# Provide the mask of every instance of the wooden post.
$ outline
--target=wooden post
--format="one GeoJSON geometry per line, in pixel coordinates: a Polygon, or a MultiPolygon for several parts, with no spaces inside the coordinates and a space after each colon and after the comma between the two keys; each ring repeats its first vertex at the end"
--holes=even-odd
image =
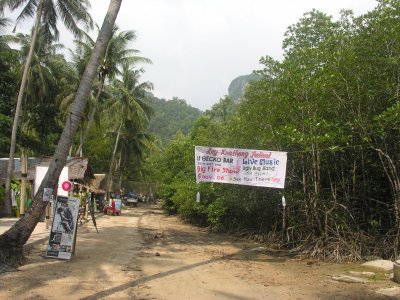
{"type": "Polygon", "coordinates": [[[80,148],[79,156],[82,157],[83,157],[83,144],[82,144],[83,142],[83,127],[82,123],[83,123],[82,121],[80,128],[80,145],[82,145],[80,148]]]}
{"type": "Polygon", "coordinates": [[[27,157],[24,151],[23,150],[21,157],[21,178],[20,197],[20,214],[21,218],[25,213],[26,195],[27,175],[27,157]]]}
{"type": "Polygon", "coordinates": [[[71,251],[72,255],[75,255],[76,245],[77,237],[78,225],[78,221],[75,225],[76,229],[75,227],[75,233],[72,247],[71,251]]]}
{"type": "Polygon", "coordinates": [[[85,194],[84,192],[85,196],[85,214],[84,219],[87,220],[88,220],[89,206],[88,192],[87,188],[85,194]]]}
{"type": "Polygon", "coordinates": [[[49,202],[46,207],[45,212],[45,226],[46,230],[48,230],[50,226],[50,202],[49,202]]]}
{"type": "Polygon", "coordinates": [[[283,232],[286,228],[286,200],[284,196],[282,196],[282,200],[283,214],[282,226],[283,232]]]}

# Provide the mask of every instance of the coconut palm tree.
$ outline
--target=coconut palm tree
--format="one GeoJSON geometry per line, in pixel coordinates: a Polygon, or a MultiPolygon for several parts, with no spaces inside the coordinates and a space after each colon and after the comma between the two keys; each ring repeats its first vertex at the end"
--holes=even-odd
{"type": "MultiPolygon", "coordinates": [[[[151,63],[150,59],[136,55],[140,52],[137,50],[128,48],[129,44],[136,39],[136,35],[134,31],[131,30],[119,32],[118,26],[114,26],[112,37],[109,42],[106,51],[99,68],[99,74],[98,72],[99,82],[98,91],[95,98],[91,114],[89,118],[87,126],[81,142],[76,152],[76,156],[80,153],[85,142],[93,122],[97,108],[97,104],[101,95],[102,94],[106,78],[113,79],[122,74],[120,68],[124,65],[132,66],[138,63],[151,63]]],[[[86,41],[89,46],[94,41],[86,34],[86,41]]],[[[87,46],[81,45],[83,47],[87,50],[87,46]]]]}
{"type": "MultiPolygon", "coordinates": [[[[59,90],[63,90],[62,86],[64,82],[61,78],[65,74],[68,64],[62,55],[56,52],[64,47],[60,44],[50,43],[44,34],[42,30],[39,30],[35,45],[25,93],[26,93],[24,104],[25,109],[23,113],[21,128],[21,133],[29,131],[41,139],[40,144],[45,144],[44,138],[50,136],[57,126],[58,107],[54,99],[59,90]]],[[[20,45],[20,55],[23,59],[29,51],[31,40],[31,35],[20,33],[13,37],[13,42],[20,45]]]]}
{"type": "Polygon", "coordinates": [[[31,41],[30,50],[26,59],[23,72],[17,99],[12,131],[9,158],[7,169],[6,188],[5,187],[6,199],[3,213],[7,215],[11,215],[10,196],[10,189],[11,177],[14,165],[14,158],[16,143],[16,138],[22,101],[25,93],[25,89],[29,74],[28,75],[33,55],[34,47],[39,28],[42,27],[45,35],[50,40],[58,40],[59,33],[57,27],[57,19],[61,18],[65,26],[69,29],[76,35],[81,35],[81,30],[77,25],[82,22],[86,25],[92,26],[92,20],[87,10],[90,6],[88,0],[0,0],[0,12],[7,8],[13,11],[22,7],[22,10],[18,16],[16,21],[16,25],[27,18],[31,18],[36,14],[35,23],[31,41]]]}
{"type": "Polygon", "coordinates": [[[120,161],[119,159],[120,166],[118,167],[120,176],[119,182],[123,182],[121,176],[128,179],[132,177],[135,171],[141,172],[139,168],[142,162],[145,152],[151,149],[155,141],[155,137],[151,134],[147,133],[147,128],[140,126],[136,122],[132,120],[128,120],[124,125],[125,129],[121,134],[120,143],[120,161]]]}
{"type": "MultiPolygon", "coordinates": [[[[0,144],[0,155],[5,158],[9,153],[10,144],[9,141],[9,136],[11,135],[12,117],[11,115],[14,108],[12,101],[15,97],[15,90],[17,90],[19,63],[17,50],[13,49],[9,46],[10,36],[2,34],[5,32],[7,24],[7,19],[2,17],[0,13],[0,18],[2,25],[0,25],[0,99],[0,119],[2,119],[3,125],[0,125],[0,140],[3,140],[0,144]]],[[[4,200],[0,200],[0,212],[2,211],[4,200]]]]}
{"type": "Polygon", "coordinates": [[[143,132],[142,128],[143,128],[148,124],[149,118],[152,113],[151,107],[144,102],[145,93],[152,90],[153,86],[150,82],[139,83],[140,75],[143,71],[130,69],[130,65],[127,63],[123,65],[121,76],[122,74],[122,79],[116,79],[114,82],[114,96],[108,109],[109,114],[117,117],[117,122],[118,129],[113,151],[106,183],[106,190],[107,200],[108,200],[113,167],[121,134],[124,136],[134,127],[139,132],[143,132]]]}
{"type": "Polygon", "coordinates": [[[11,20],[7,18],[4,17],[2,12],[1,14],[0,12],[0,32],[4,31],[3,30],[3,26],[4,27],[8,26],[11,22],[11,20]]]}
{"type": "Polygon", "coordinates": [[[70,147],[74,136],[81,120],[80,115],[84,111],[91,88],[101,59],[107,46],[122,0],[111,0],[110,4],[97,40],[90,59],[87,65],[76,94],[71,110],[70,118],[67,118],[63,131],[54,154],[54,158],[51,163],[38,191],[35,196],[31,207],[24,216],[17,221],[10,229],[0,236],[0,261],[20,259],[23,257],[23,246],[29,238],[47,205],[46,201],[42,201],[44,188],[56,189],[57,185],[57,181],[66,162],[70,147]]]}
{"type": "Polygon", "coordinates": [[[80,79],[84,71],[85,66],[89,60],[82,61],[76,62],[78,54],[74,51],[70,51],[70,57],[73,59],[67,64],[63,65],[61,69],[59,69],[60,73],[60,78],[63,82],[63,90],[57,94],[56,101],[59,106],[60,110],[63,120],[67,117],[76,94],[80,79]]]}
{"type": "MultiPolygon", "coordinates": [[[[137,164],[139,164],[144,151],[148,146],[149,142],[152,141],[153,137],[146,133],[149,119],[153,112],[149,105],[145,102],[146,94],[153,89],[153,85],[149,82],[139,83],[141,73],[143,73],[142,69],[137,70],[131,69],[126,65],[124,65],[122,75],[122,80],[116,80],[114,89],[116,89],[117,98],[124,100],[119,103],[127,102],[127,98],[137,105],[136,112],[143,108],[143,113],[136,114],[131,118],[127,118],[125,122],[121,138],[121,143],[120,152],[121,158],[120,160],[123,164],[120,169],[123,174],[125,169],[131,165],[132,161],[137,164]]],[[[126,104],[121,105],[126,106],[126,104]]]]}
{"type": "MultiPolygon", "coordinates": [[[[68,49],[70,53],[71,62],[61,70],[66,73],[62,76],[64,77],[66,76],[65,84],[63,90],[58,94],[56,98],[56,102],[58,103],[62,120],[65,120],[69,115],[73,101],[75,97],[77,88],[79,84],[80,79],[85,69],[85,67],[90,57],[93,48],[93,44],[91,48],[86,44],[79,40],[75,40],[74,42],[76,46],[74,50],[68,49]]],[[[96,89],[92,89],[92,90],[89,96],[88,103],[82,116],[83,121],[84,120],[84,116],[88,115],[92,109],[95,97],[94,94],[96,89]]],[[[82,139],[82,134],[83,122],[80,126],[81,137],[82,139]]],[[[72,156],[72,146],[70,152],[70,156],[72,156]]],[[[94,86],[98,85],[97,81],[95,81],[94,86]]]]}

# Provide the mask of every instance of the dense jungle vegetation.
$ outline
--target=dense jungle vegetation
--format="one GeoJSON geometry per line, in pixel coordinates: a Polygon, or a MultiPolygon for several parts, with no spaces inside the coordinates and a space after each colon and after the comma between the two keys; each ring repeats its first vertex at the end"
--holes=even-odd
{"type": "MultiPolygon", "coordinates": [[[[155,97],[152,93],[152,83],[140,81],[144,70],[141,66],[152,61],[138,55],[139,51],[131,48],[136,36],[134,31],[121,31],[116,25],[109,44],[108,53],[99,69],[99,75],[91,94],[86,112],[82,116],[80,134],[75,137],[75,142],[71,150],[71,155],[82,155],[90,158],[90,163],[96,173],[108,173],[119,124],[123,122],[115,160],[112,167],[114,175],[128,180],[137,179],[142,175],[141,162],[145,154],[160,149],[178,132],[189,133],[201,111],[188,105],[185,100],[176,98],[168,100],[155,97]],[[80,140],[86,135],[85,142],[80,140]],[[77,151],[81,147],[83,152],[77,151]]],[[[76,40],[74,49],[68,49],[45,36],[42,30],[34,49],[34,56],[23,104],[17,142],[17,158],[23,150],[30,156],[52,156],[60,136],[78,84],[94,43],[92,37],[87,34],[76,40]]],[[[30,36],[19,33],[14,35],[0,34],[0,157],[8,157],[9,153],[11,129],[22,68],[29,50],[30,36]]],[[[13,22],[2,16],[0,24],[3,33],[13,22]]]]}
{"type": "MultiPolygon", "coordinates": [[[[254,71],[256,80],[246,85],[245,92],[238,103],[227,95],[203,114],[177,97],[169,101],[152,96],[152,83],[141,81],[142,63],[151,63],[150,59],[138,55],[139,51],[129,47],[136,37],[134,31],[122,31],[116,26],[101,64],[86,112],[82,117],[81,134],[76,137],[70,155],[80,155],[80,147],[96,173],[106,172],[119,177],[120,182],[136,181],[161,183],[158,192],[165,210],[195,224],[255,239],[273,246],[303,252],[313,257],[331,260],[358,260],[370,255],[398,259],[400,230],[400,0],[381,0],[376,8],[367,14],[356,18],[351,11],[343,11],[338,21],[320,11],[312,10],[288,28],[284,37],[282,62],[267,56],[260,58],[261,70],[254,71]],[[194,145],[284,151],[288,153],[287,177],[284,190],[212,183],[195,184],[194,145]],[[287,204],[284,210],[280,202],[284,194],[287,204]],[[201,192],[201,203],[196,202],[196,192],[201,192]]],[[[86,33],[75,41],[76,46],[67,57],[64,48],[42,30],[38,34],[25,94],[18,135],[16,157],[24,151],[30,156],[52,155],[69,113],[70,105],[94,42],[86,33]]],[[[12,121],[21,72],[29,48],[30,34],[6,35],[0,35],[0,151],[2,157],[8,157],[12,121]]],[[[7,27],[10,21],[1,16],[0,29],[7,27]]]]}
{"type": "Polygon", "coordinates": [[[288,27],[283,44],[284,58],[280,62],[268,56],[260,58],[261,68],[255,72],[263,78],[249,84],[240,102],[236,105],[228,96],[222,99],[198,119],[192,131],[187,135],[180,134],[172,140],[163,154],[155,158],[163,184],[159,193],[165,199],[164,206],[167,211],[178,214],[187,221],[253,238],[279,247],[302,251],[310,256],[332,260],[358,260],[369,254],[389,258],[398,258],[400,230],[400,100],[400,1],[381,1],[376,9],[360,17],[354,17],[351,11],[342,11],[340,20],[335,20],[322,12],[314,10],[307,13],[295,24],[288,27]],[[287,178],[284,190],[231,185],[195,183],[194,145],[254,149],[264,149],[288,152],[287,178]],[[281,204],[282,194],[287,199],[286,211],[281,204]],[[201,192],[201,203],[195,201],[197,192],[201,192]]]}

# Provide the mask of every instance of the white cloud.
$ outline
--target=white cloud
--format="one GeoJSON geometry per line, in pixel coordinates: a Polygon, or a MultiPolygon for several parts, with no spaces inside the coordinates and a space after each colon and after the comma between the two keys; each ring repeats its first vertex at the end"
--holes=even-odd
{"type": "Polygon", "coordinates": [[[280,59],[282,55],[281,46],[284,33],[288,26],[298,21],[304,13],[314,8],[331,15],[337,16],[341,8],[353,9],[358,14],[371,10],[377,2],[371,0],[338,0],[334,1],[298,0],[282,0],[278,1],[254,0],[140,0],[136,1],[124,1],[117,22],[123,28],[135,29],[138,33],[138,39],[135,45],[146,56],[153,60],[154,65],[145,67],[147,71],[145,78],[155,83],[155,94],[159,97],[171,98],[175,96],[185,99],[188,103],[203,110],[209,108],[227,93],[228,85],[235,77],[250,73],[255,69],[260,68],[258,61],[261,56],[268,55],[280,59]]]}
{"type": "MultiPolygon", "coordinates": [[[[138,37],[132,47],[141,51],[141,55],[150,58],[154,65],[146,65],[143,79],[154,83],[156,96],[169,99],[175,96],[185,99],[190,105],[204,110],[209,108],[227,93],[229,83],[238,76],[248,74],[261,67],[258,63],[261,56],[269,55],[277,59],[282,57],[281,45],[286,28],[298,21],[305,12],[315,8],[329,15],[338,16],[340,9],[352,9],[357,16],[374,8],[378,2],[373,0],[208,0],[124,0],[116,22],[122,30],[136,30],[138,37]]],[[[93,18],[100,26],[108,7],[109,0],[91,1],[93,18]]],[[[72,48],[71,36],[63,33],[62,42],[72,48]]]]}

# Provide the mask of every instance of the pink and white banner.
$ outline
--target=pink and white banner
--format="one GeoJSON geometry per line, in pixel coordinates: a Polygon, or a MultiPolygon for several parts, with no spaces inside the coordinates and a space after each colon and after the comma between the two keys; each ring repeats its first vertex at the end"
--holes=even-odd
{"type": "Polygon", "coordinates": [[[287,153],[283,152],[260,150],[241,149],[231,148],[222,148],[199,146],[195,146],[196,182],[213,182],[268,187],[284,189],[286,171],[287,153]]]}

